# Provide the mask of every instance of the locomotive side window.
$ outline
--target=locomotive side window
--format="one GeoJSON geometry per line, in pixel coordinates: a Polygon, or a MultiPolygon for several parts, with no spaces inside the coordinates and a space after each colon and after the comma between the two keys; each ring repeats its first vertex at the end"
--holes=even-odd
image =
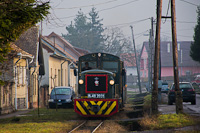
{"type": "Polygon", "coordinates": [[[118,72],[118,62],[103,62],[103,69],[113,72],[118,72]]]}
{"type": "Polygon", "coordinates": [[[96,62],[90,62],[92,61],[88,62],[81,62],[81,69],[82,71],[86,70],[95,69],[96,67],[96,62]]]}

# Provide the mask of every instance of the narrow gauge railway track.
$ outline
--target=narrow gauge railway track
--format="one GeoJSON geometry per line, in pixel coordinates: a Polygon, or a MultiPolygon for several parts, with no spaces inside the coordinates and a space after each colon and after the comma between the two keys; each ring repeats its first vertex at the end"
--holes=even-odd
{"type": "Polygon", "coordinates": [[[93,133],[97,131],[99,127],[103,124],[103,121],[101,120],[87,120],[85,121],[79,125],[69,132],[70,133],[86,132],[87,133],[88,132],[93,133]]]}

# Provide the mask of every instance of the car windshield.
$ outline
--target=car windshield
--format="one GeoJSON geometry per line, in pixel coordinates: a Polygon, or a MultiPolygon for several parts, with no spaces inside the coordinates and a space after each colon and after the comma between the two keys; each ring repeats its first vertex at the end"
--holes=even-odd
{"type": "MultiPolygon", "coordinates": [[[[181,89],[185,89],[183,88],[187,89],[191,89],[193,87],[188,83],[179,83],[179,88],[181,89]]],[[[172,88],[174,91],[175,87],[173,83],[173,88],[172,88]]]]}
{"type": "Polygon", "coordinates": [[[162,83],[162,85],[168,85],[168,83],[162,83]]]}
{"type": "Polygon", "coordinates": [[[51,93],[51,95],[70,95],[71,93],[71,89],[69,88],[54,88],[51,93]]]}

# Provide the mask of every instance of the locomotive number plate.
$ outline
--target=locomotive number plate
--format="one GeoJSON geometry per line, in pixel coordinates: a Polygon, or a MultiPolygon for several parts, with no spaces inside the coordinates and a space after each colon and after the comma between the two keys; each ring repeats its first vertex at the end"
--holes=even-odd
{"type": "Polygon", "coordinates": [[[105,94],[88,94],[88,98],[105,98],[105,94]]]}

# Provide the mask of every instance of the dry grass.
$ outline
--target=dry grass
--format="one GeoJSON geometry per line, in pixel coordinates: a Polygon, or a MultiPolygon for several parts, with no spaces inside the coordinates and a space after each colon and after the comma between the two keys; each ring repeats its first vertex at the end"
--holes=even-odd
{"type": "Polygon", "coordinates": [[[127,113],[133,111],[133,109],[132,104],[125,104],[125,108],[124,106],[123,110],[120,111],[115,114],[116,115],[111,116],[111,118],[109,119],[114,120],[125,119],[129,119],[129,116],[128,118],[127,113]]]}
{"type": "Polygon", "coordinates": [[[107,120],[108,121],[105,121],[101,127],[97,130],[97,133],[115,133],[124,132],[128,132],[124,127],[117,123],[116,122],[107,120]]]}

